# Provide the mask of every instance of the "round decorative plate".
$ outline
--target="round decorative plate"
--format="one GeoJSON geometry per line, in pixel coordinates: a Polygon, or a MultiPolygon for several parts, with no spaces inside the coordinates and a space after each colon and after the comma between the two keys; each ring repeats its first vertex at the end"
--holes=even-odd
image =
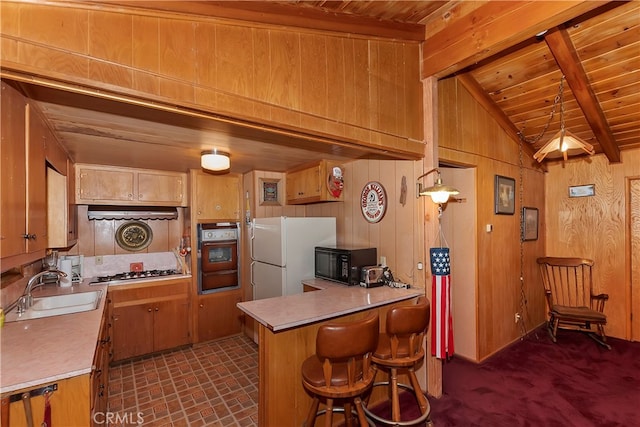
{"type": "Polygon", "coordinates": [[[121,248],[130,251],[139,251],[148,247],[152,240],[153,236],[151,228],[145,223],[138,221],[130,221],[121,225],[117,230],[115,235],[116,241],[121,248]]]}
{"type": "Polygon", "coordinates": [[[387,201],[386,191],[385,190],[381,183],[374,181],[367,183],[364,187],[361,194],[360,203],[362,213],[366,221],[370,223],[377,223],[382,219],[386,211],[387,201]]]}

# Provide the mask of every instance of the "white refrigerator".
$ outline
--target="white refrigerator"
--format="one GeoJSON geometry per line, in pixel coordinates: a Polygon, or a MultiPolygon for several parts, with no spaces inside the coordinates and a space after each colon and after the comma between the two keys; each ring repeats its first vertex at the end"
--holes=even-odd
{"type": "Polygon", "coordinates": [[[253,219],[251,239],[251,280],[254,300],[280,296],[298,294],[303,292],[302,279],[314,278],[315,246],[336,246],[336,219],[331,217],[284,217],[259,218],[253,219]]]}

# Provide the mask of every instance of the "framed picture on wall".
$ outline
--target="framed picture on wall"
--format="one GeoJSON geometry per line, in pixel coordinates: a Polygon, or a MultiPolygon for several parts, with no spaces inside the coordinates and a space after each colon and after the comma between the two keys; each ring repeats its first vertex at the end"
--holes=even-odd
{"type": "Polygon", "coordinates": [[[495,177],[494,192],[495,214],[502,214],[513,215],[515,211],[515,179],[503,176],[497,175],[495,177]]]}
{"type": "Polygon", "coordinates": [[[259,178],[259,206],[282,206],[282,197],[281,180],[272,178],[259,178]]]}
{"type": "Polygon", "coordinates": [[[538,209],[529,207],[523,207],[522,222],[521,231],[522,229],[522,241],[538,240],[538,209]]]}

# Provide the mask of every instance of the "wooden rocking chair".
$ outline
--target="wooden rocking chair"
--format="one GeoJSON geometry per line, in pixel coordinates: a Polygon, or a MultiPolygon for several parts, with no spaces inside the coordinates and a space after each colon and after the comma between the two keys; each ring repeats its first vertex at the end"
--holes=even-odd
{"type": "Polygon", "coordinates": [[[606,336],[603,328],[607,321],[604,311],[605,302],[609,299],[607,294],[594,295],[592,272],[593,260],[577,258],[545,257],[537,259],[540,268],[549,312],[548,331],[553,342],[557,341],[557,328],[582,331],[597,342],[610,350],[610,345],[606,343],[606,336]]]}

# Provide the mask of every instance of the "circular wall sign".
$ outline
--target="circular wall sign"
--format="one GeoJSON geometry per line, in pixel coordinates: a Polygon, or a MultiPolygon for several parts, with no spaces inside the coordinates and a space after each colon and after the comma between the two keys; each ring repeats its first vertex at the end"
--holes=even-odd
{"type": "Polygon", "coordinates": [[[360,202],[362,213],[365,219],[370,223],[375,223],[380,221],[383,217],[386,211],[387,201],[386,193],[384,187],[378,182],[373,181],[366,184],[362,190],[360,202]]]}

